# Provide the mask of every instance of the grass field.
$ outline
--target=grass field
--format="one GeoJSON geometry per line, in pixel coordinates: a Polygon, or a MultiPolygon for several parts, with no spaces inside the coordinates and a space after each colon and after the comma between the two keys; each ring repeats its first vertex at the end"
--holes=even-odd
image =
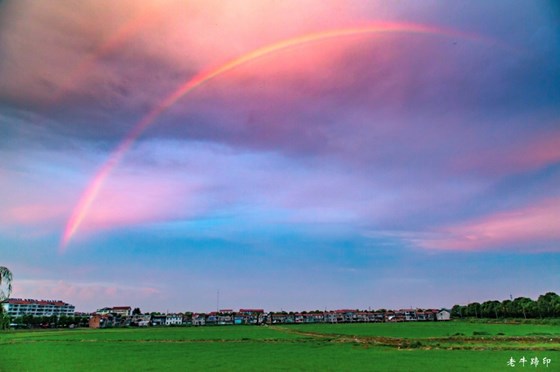
{"type": "Polygon", "coordinates": [[[490,324],[459,322],[431,322],[427,323],[344,324],[293,325],[289,326],[234,326],[136,329],[132,328],[96,330],[84,329],[66,330],[11,331],[0,334],[0,371],[91,370],[123,371],[134,370],[241,370],[248,371],[273,370],[448,371],[464,370],[487,371],[515,369],[506,365],[512,356],[517,362],[524,356],[528,361],[536,356],[541,363],[536,367],[526,364],[525,368],[555,370],[560,370],[560,327],[556,325],[513,324],[490,324]],[[544,357],[551,361],[547,368],[542,362],[544,357]]]}

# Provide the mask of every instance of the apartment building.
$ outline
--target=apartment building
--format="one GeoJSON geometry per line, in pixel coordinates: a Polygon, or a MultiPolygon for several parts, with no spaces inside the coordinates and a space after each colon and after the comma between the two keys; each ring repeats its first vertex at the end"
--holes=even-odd
{"type": "Polygon", "coordinates": [[[12,317],[17,317],[26,315],[39,316],[62,316],[60,315],[69,316],[74,316],[75,312],[75,306],[69,304],[59,300],[47,300],[21,299],[13,298],[5,301],[2,304],[6,313],[12,317]]]}

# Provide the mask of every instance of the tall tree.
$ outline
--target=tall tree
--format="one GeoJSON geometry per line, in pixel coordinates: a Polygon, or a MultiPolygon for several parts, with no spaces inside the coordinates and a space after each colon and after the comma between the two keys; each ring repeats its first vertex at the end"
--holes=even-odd
{"type": "Polygon", "coordinates": [[[498,315],[500,311],[500,302],[496,300],[492,301],[487,301],[481,304],[481,313],[482,317],[487,318],[498,318],[498,315]]]}
{"type": "Polygon", "coordinates": [[[516,310],[517,312],[516,316],[518,317],[523,316],[526,320],[528,316],[531,317],[531,312],[530,312],[532,300],[530,298],[524,297],[518,297],[513,300],[512,304],[516,310]]]}
{"type": "Polygon", "coordinates": [[[7,268],[2,266],[0,266],[0,302],[6,300],[4,299],[8,299],[11,293],[12,287],[12,275],[11,271],[7,268]]]}
{"type": "Polygon", "coordinates": [[[558,299],[559,296],[553,292],[549,292],[544,295],[539,296],[537,300],[537,306],[542,317],[552,317],[555,315],[556,305],[560,302],[558,299]]]}
{"type": "Polygon", "coordinates": [[[501,307],[504,314],[504,317],[508,317],[510,318],[514,316],[513,314],[512,307],[512,301],[510,300],[505,300],[501,302],[501,307]]]}
{"type": "Polygon", "coordinates": [[[5,329],[9,327],[9,316],[6,314],[4,314],[4,308],[2,304],[1,304],[4,300],[8,299],[11,293],[12,287],[12,274],[10,270],[6,267],[0,266],[0,329],[5,329]]]}
{"type": "Polygon", "coordinates": [[[456,306],[455,304],[451,310],[451,316],[455,318],[462,318],[466,315],[465,306],[462,306],[457,304],[456,306]]]}

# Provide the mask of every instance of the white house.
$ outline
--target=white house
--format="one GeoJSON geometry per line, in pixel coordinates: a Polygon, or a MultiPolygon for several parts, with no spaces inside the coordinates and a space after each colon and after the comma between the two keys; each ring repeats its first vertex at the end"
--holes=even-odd
{"type": "Polygon", "coordinates": [[[436,319],[439,321],[449,321],[451,317],[450,316],[450,311],[446,309],[441,309],[436,315],[436,319]]]}
{"type": "Polygon", "coordinates": [[[132,314],[132,310],[130,306],[117,306],[112,308],[112,313],[123,316],[127,317],[131,315],[132,314]]]}
{"type": "Polygon", "coordinates": [[[183,316],[180,314],[167,314],[166,316],[165,323],[167,326],[172,325],[182,325],[183,323],[183,316]]]}

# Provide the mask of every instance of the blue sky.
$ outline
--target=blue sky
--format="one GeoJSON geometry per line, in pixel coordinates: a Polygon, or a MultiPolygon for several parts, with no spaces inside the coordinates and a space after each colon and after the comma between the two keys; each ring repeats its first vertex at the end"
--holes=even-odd
{"type": "Polygon", "coordinates": [[[85,1],[71,6],[66,2],[3,1],[0,5],[0,262],[14,271],[14,297],[60,299],[76,305],[78,311],[91,311],[106,306],[128,305],[151,311],[214,311],[219,290],[221,308],[257,307],[272,310],[357,308],[448,307],[454,304],[557,292],[560,279],[560,81],[559,7],[552,2],[497,1],[451,4],[447,2],[301,1],[167,1],[85,1]]]}

